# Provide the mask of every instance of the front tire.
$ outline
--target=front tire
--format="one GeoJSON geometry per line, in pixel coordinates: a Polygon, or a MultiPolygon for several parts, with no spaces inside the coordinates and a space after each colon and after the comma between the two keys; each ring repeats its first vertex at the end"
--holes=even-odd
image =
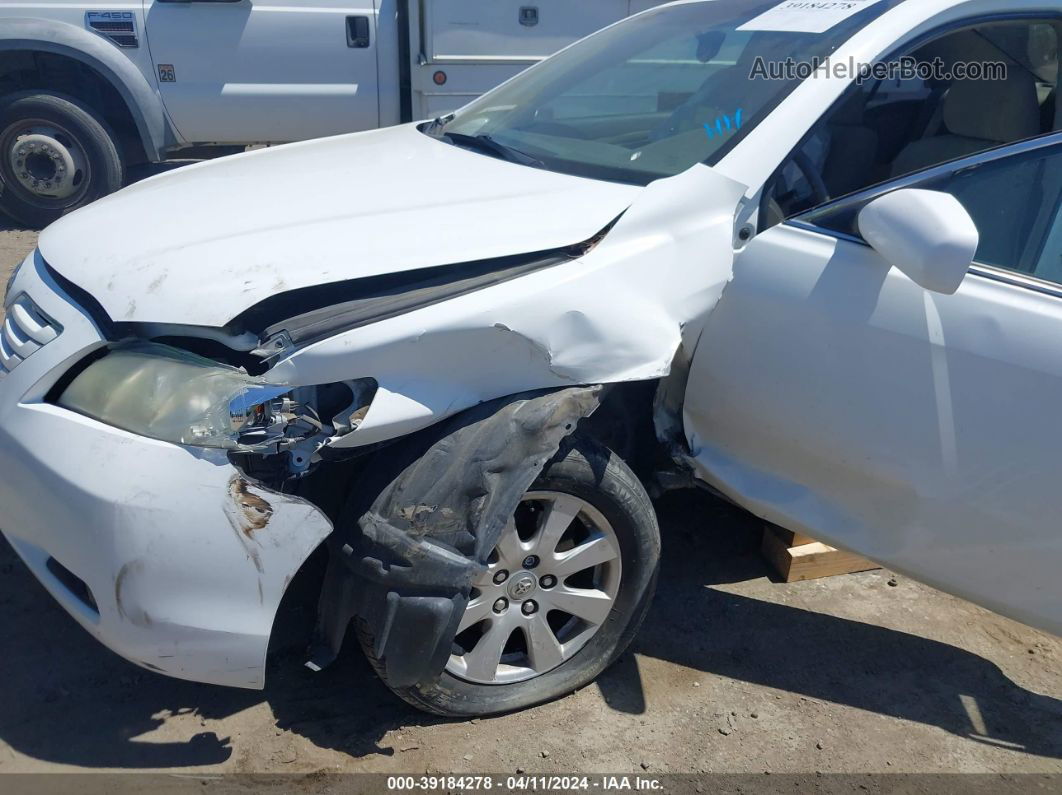
{"type": "Polygon", "coordinates": [[[124,169],[116,137],[103,119],[92,109],[72,98],[41,92],[24,92],[5,97],[0,102],[0,210],[30,228],[43,228],[62,216],[120,188],[124,177],[124,169]]]}
{"type": "MultiPolygon", "coordinates": [[[[609,450],[589,440],[576,438],[569,452],[550,463],[525,496],[490,559],[488,571],[476,584],[446,669],[434,684],[391,689],[407,702],[427,712],[452,718],[505,713],[556,699],[590,683],[628,647],[644,619],[654,591],[660,552],[659,528],[651,501],[633,472],[609,450]]],[[[364,623],[357,622],[358,637],[369,660],[387,685],[386,669],[373,655],[373,640],[364,623]]]]}

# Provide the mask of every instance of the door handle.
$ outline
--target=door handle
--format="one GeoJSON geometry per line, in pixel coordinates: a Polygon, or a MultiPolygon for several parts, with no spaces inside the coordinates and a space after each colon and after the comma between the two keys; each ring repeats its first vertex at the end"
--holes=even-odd
{"type": "Polygon", "coordinates": [[[355,48],[367,48],[371,46],[370,31],[370,19],[366,16],[347,16],[346,21],[347,43],[348,47],[355,48]]]}

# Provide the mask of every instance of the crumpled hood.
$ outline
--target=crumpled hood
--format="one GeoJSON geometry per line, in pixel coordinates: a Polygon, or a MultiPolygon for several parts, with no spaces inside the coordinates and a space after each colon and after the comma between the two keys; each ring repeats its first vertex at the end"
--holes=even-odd
{"type": "Polygon", "coordinates": [[[49,266],[96,298],[113,321],[164,323],[219,327],[271,295],[304,287],[414,269],[547,250],[581,242],[596,234],[630,205],[642,188],[573,177],[521,166],[434,140],[407,126],[282,146],[195,165],[151,178],[101,200],[51,225],[41,236],[38,247],[49,266]]]}

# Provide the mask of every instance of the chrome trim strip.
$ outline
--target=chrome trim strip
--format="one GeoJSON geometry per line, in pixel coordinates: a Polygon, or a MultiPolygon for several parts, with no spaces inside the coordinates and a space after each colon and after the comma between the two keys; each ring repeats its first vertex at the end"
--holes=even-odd
{"type": "Polygon", "coordinates": [[[971,267],[969,272],[973,275],[1012,286],[1027,289],[1052,297],[1062,299],[1062,285],[1058,285],[1021,272],[1011,271],[996,267],[975,262],[971,267]]]}
{"type": "Polygon", "coordinates": [[[859,237],[842,232],[822,227],[794,218],[783,222],[783,225],[810,232],[821,234],[825,236],[857,244],[866,247],[870,247],[866,241],[859,237]]]}

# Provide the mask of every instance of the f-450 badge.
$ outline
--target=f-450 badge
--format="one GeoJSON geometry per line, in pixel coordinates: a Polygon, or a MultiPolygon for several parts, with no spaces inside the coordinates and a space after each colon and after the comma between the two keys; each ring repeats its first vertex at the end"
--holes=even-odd
{"type": "Polygon", "coordinates": [[[125,11],[90,11],[85,14],[86,26],[108,39],[118,46],[124,48],[137,48],[139,44],[136,16],[133,12],[125,11]]]}

